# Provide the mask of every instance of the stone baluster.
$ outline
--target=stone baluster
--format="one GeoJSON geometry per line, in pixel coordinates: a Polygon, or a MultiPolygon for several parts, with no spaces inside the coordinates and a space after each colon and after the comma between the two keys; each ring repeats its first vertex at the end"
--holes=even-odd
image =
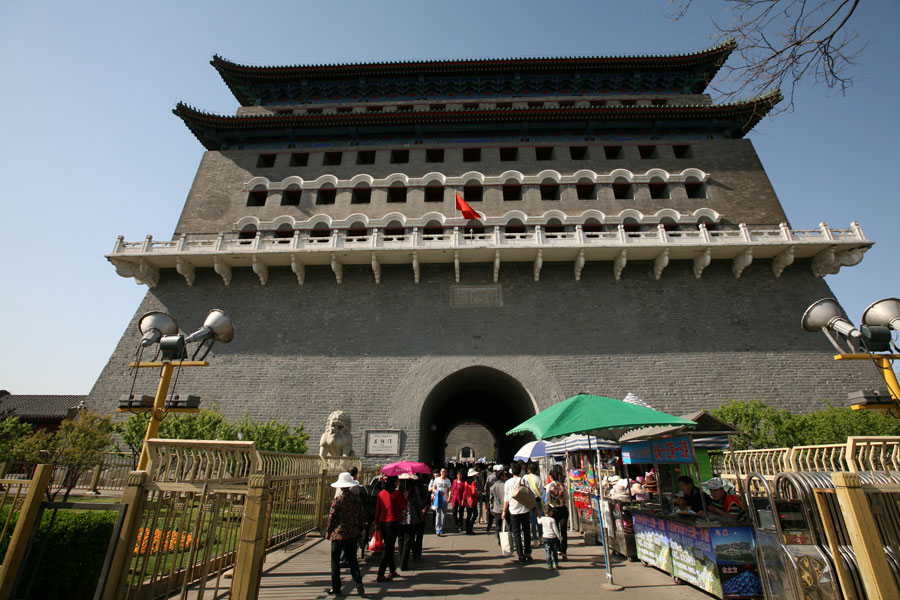
{"type": "Polygon", "coordinates": [[[500,226],[494,226],[494,241],[495,245],[500,245],[501,243],[501,230],[500,226]]]}
{"type": "Polygon", "coordinates": [[[262,231],[258,230],[254,239],[253,244],[253,249],[256,250],[260,250],[262,247],[262,231]]]}
{"type": "Polygon", "coordinates": [[[147,235],[142,246],[142,252],[145,253],[151,252],[152,248],[152,243],[153,239],[152,235],[147,235]]]}
{"type": "Polygon", "coordinates": [[[585,245],[585,239],[583,229],[583,225],[578,223],[575,227],[576,236],[576,240],[579,245],[585,245]]]}
{"type": "Polygon", "coordinates": [[[457,246],[461,245],[461,235],[459,226],[453,226],[453,246],[457,246]]]}
{"type": "Polygon", "coordinates": [[[786,241],[793,241],[793,236],[790,227],[785,223],[781,223],[779,226],[782,238],[786,241]]]}
{"type": "Polygon", "coordinates": [[[123,235],[119,235],[114,246],[112,253],[114,254],[119,253],[124,251],[125,246],[124,237],[123,235]]]}
{"type": "Polygon", "coordinates": [[[828,227],[827,223],[823,221],[819,224],[819,228],[824,238],[825,239],[830,241],[834,239],[831,229],[828,227]]]}
{"type": "Polygon", "coordinates": [[[710,236],[709,231],[706,224],[701,221],[698,225],[699,230],[701,239],[704,243],[709,243],[711,240],[710,236]]]}
{"type": "Polygon", "coordinates": [[[420,238],[419,227],[412,227],[412,246],[417,248],[420,244],[420,238]]]}
{"type": "Polygon", "coordinates": [[[748,226],[744,223],[740,223],[739,227],[741,234],[741,238],[745,241],[752,241],[751,233],[748,226]]]}
{"type": "Polygon", "coordinates": [[[864,240],[865,238],[864,232],[858,222],[855,221],[851,222],[851,228],[858,240],[864,240]]]}
{"type": "Polygon", "coordinates": [[[177,250],[180,252],[186,252],[188,244],[187,241],[187,233],[182,233],[177,246],[177,250]]]}
{"type": "Polygon", "coordinates": [[[667,232],[663,223],[659,223],[657,226],[660,242],[664,243],[668,243],[669,240],[667,232]]]}
{"type": "Polygon", "coordinates": [[[301,244],[300,237],[300,229],[295,229],[293,233],[292,241],[290,246],[295,249],[300,248],[301,244]]]}
{"type": "Polygon", "coordinates": [[[372,234],[372,243],[373,247],[377,248],[383,246],[383,241],[382,230],[379,228],[374,228],[372,234]]]}
{"type": "Polygon", "coordinates": [[[215,248],[215,250],[219,251],[223,251],[226,249],[225,236],[225,232],[220,232],[217,237],[215,248]]]}
{"type": "Polygon", "coordinates": [[[622,244],[626,244],[628,239],[625,231],[624,224],[619,224],[617,228],[619,240],[622,244]]]}
{"type": "Polygon", "coordinates": [[[535,238],[535,242],[540,246],[546,244],[546,240],[542,226],[538,223],[534,228],[535,238]]]}

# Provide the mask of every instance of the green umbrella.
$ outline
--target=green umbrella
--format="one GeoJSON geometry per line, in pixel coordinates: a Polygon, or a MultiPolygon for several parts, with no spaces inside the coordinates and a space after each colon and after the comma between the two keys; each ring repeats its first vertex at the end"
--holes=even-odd
{"type": "Polygon", "coordinates": [[[531,433],[538,439],[551,439],[575,433],[593,435],[604,439],[617,440],[628,431],[644,427],[666,425],[693,426],[697,424],[693,421],[637,405],[610,398],[583,393],[557,403],[527,420],[511,430],[506,434],[531,433]]]}
{"type": "MultiPolygon", "coordinates": [[[[509,431],[507,435],[531,432],[537,439],[549,439],[573,434],[585,434],[616,441],[628,431],[644,427],[665,425],[692,426],[697,424],[693,421],[641,406],[606,397],[582,393],[554,405],[532,417],[509,431]]],[[[601,515],[599,497],[595,495],[604,549],[607,582],[599,587],[612,591],[621,591],[622,587],[614,583],[609,557],[609,550],[601,515]]]]}

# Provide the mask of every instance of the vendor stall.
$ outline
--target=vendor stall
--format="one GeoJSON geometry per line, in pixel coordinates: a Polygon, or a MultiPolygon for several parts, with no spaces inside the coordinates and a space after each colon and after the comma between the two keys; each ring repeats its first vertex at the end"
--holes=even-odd
{"type": "MultiPolygon", "coordinates": [[[[705,412],[684,416],[696,422],[697,426],[691,430],[680,428],[649,428],[622,436],[622,462],[630,472],[647,470],[655,476],[655,490],[648,485],[645,490],[650,491],[647,501],[631,508],[637,555],[644,564],[656,567],[719,598],[730,600],[763,598],[757,564],[753,527],[749,521],[732,519],[713,510],[712,498],[702,493],[698,494],[701,506],[691,507],[678,482],[680,477],[690,478],[692,487],[701,480],[694,440],[701,438],[705,440],[735,434],[737,430],[705,412]],[[679,490],[683,499],[678,505],[679,490]]],[[[721,481],[716,479],[715,487],[719,489],[721,481]]]]}

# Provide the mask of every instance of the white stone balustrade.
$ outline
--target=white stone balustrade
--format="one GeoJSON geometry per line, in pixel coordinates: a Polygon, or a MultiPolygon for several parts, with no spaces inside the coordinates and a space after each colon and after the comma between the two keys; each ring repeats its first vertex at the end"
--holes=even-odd
{"type": "Polygon", "coordinates": [[[158,241],[149,236],[141,242],[127,242],[120,236],[108,258],[122,277],[133,277],[140,283],[156,286],[159,269],[176,268],[192,286],[195,268],[214,268],[227,284],[231,278],[231,268],[253,268],[265,285],[268,266],[291,266],[302,284],[300,270],[306,265],[331,266],[340,281],[343,265],[371,265],[378,281],[382,264],[411,264],[417,281],[420,263],[453,263],[459,280],[460,263],[494,263],[496,273],[501,262],[534,262],[536,281],[543,262],[574,262],[578,280],[585,261],[611,261],[617,280],[628,261],[653,261],[655,276],[659,279],[670,261],[691,260],[697,279],[711,260],[731,260],[736,278],[755,260],[770,259],[776,278],[796,259],[812,259],[812,271],[819,277],[839,272],[840,267],[857,265],[872,244],[855,221],[849,229],[833,229],[822,223],[817,229],[791,230],[785,223],[776,228],[755,228],[742,224],[735,230],[709,230],[702,222],[697,228],[667,231],[661,224],[654,230],[630,231],[620,224],[616,230],[585,231],[582,225],[569,226],[563,230],[548,232],[545,225],[526,225],[510,232],[499,226],[473,228],[458,226],[445,228],[440,233],[420,227],[407,227],[402,233],[372,226],[362,234],[357,230],[333,229],[322,235],[319,230],[295,230],[292,237],[274,237],[273,232],[257,232],[253,239],[240,239],[236,233],[220,233],[216,238],[182,235],[178,240],[158,241]]]}

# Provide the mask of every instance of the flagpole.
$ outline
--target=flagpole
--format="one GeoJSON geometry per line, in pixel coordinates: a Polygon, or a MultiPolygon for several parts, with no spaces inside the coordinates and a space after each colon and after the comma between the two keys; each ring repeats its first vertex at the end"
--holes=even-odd
{"type": "MultiPolygon", "coordinates": [[[[611,569],[609,549],[608,544],[600,501],[600,494],[594,493],[593,495],[596,502],[598,519],[600,525],[602,542],[604,549],[604,553],[607,582],[600,585],[601,588],[608,591],[623,591],[624,587],[614,583],[613,576],[611,569]]],[[[588,433],[589,460],[596,479],[596,487],[599,492],[601,489],[599,471],[594,461],[593,451],[591,447],[591,435],[588,433]]]]}

